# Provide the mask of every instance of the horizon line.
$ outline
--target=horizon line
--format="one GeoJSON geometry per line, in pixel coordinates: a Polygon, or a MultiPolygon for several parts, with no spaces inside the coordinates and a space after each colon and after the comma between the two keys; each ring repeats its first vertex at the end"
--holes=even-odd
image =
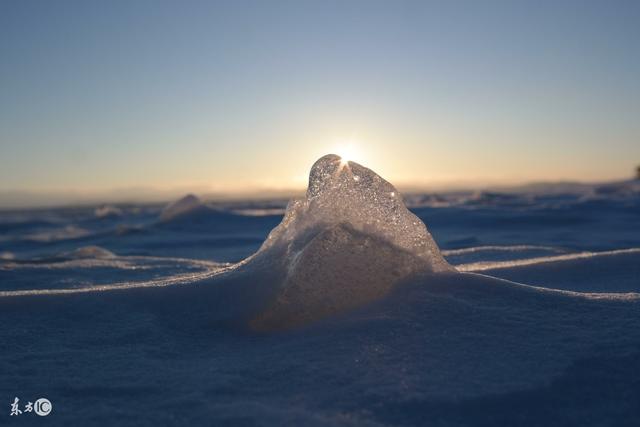
{"type": "MultiPolygon", "coordinates": [[[[137,186],[93,190],[73,189],[17,190],[0,190],[0,210],[60,208],[105,205],[150,204],[168,203],[187,194],[195,194],[206,202],[217,202],[251,200],[270,200],[287,199],[301,195],[306,191],[306,186],[276,187],[254,187],[242,189],[223,190],[194,185],[170,188],[147,187],[137,186]]],[[[410,183],[401,183],[395,186],[403,194],[486,191],[521,191],[539,186],[565,186],[574,188],[611,184],[620,182],[633,181],[633,177],[587,181],[567,179],[553,180],[524,180],[520,182],[505,183],[498,180],[493,181],[455,180],[436,182],[430,184],[410,183]]]]}

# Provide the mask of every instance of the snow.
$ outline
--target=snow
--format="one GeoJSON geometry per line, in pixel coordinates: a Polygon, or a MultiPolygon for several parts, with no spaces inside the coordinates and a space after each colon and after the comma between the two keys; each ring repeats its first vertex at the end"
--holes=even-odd
{"type": "Polygon", "coordinates": [[[95,209],[95,216],[98,218],[115,218],[123,216],[123,210],[113,205],[105,205],[99,207],[95,209]]]}
{"type": "Polygon", "coordinates": [[[78,239],[89,235],[89,230],[73,225],[68,225],[62,228],[39,232],[27,235],[23,238],[26,240],[31,240],[44,243],[62,240],[78,239]]]}
{"type": "Polygon", "coordinates": [[[166,222],[174,219],[206,208],[206,207],[198,197],[192,194],[188,194],[176,201],[166,206],[162,211],[160,215],[160,221],[166,222]]]}
{"type": "Polygon", "coordinates": [[[0,214],[2,230],[0,266],[0,337],[6,348],[0,354],[0,389],[7,402],[15,396],[50,398],[55,408],[50,420],[61,425],[407,425],[459,426],[464,425],[634,425],[640,423],[640,270],[640,197],[632,191],[600,192],[596,199],[539,192],[509,198],[491,194],[414,196],[413,212],[408,210],[396,189],[377,174],[357,164],[326,155],[313,166],[307,195],[290,203],[282,217],[272,202],[207,206],[191,195],[165,208],[150,206],[124,210],[121,217],[97,221],[94,208],[0,214]],[[241,215],[243,209],[266,210],[259,215],[241,215]],[[37,234],[56,238],[32,239],[37,234]]]}
{"type": "Polygon", "coordinates": [[[61,255],[64,257],[68,257],[74,259],[93,258],[98,259],[102,259],[113,258],[116,256],[112,252],[104,248],[97,246],[86,246],[78,248],[67,254],[61,255]]]}

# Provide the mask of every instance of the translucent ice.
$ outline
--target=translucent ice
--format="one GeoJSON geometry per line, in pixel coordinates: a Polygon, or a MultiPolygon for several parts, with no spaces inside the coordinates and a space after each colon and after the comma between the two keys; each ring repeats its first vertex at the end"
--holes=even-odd
{"type": "Polygon", "coordinates": [[[406,208],[399,192],[388,182],[371,170],[354,162],[343,162],[337,155],[326,155],[318,160],[311,169],[306,198],[291,200],[281,224],[273,230],[264,244],[262,250],[274,245],[287,245],[293,253],[319,232],[337,225],[345,225],[353,230],[385,242],[411,255],[423,260],[427,270],[434,272],[449,270],[451,268],[441,255],[438,247],[423,222],[406,208]]]}
{"type": "Polygon", "coordinates": [[[254,322],[255,326],[270,328],[305,322],[370,301],[387,293],[395,283],[416,273],[434,273],[454,270],[444,259],[424,223],[406,208],[397,190],[374,172],[354,162],[345,162],[335,155],[327,155],[318,160],[312,167],[306,197],[291,201],[281,224],[272,231],[253,261],[258,263],[258,259],[267,260],[264,264],[282,268],[284,278],[273,305],[254,322]]]}

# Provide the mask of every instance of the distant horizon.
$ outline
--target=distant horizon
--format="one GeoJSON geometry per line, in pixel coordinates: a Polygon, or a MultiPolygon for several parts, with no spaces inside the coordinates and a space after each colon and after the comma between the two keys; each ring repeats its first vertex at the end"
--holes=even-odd
{"type": "MultiPolygon", "coordinates": [[[[8,191],[0,190],[0,210],[54,208],[86,206],[141,204],[158,204],[169,203],[188,194],[193,194],[208,202],[216,202],[288,199],[302,195],[306,191],[305,187],[275,188],[259,188],[231,191],[217,191],[203,187],[186,187],[169,189],[147,188],[123,188],[94,191],[55,190],[27,191],[14,190],[8,191]]],[[[451,193],[456,192],[491,191],[515,192],[538,186],[544,186],[560,188],[588,186],[633,181],[635,177],[629,176],[614,179],[590,181],[568,180],[536,180],[513,183],[462,181],[422,185],[414,183],[392,183],[403,194],[451,193]]]]}

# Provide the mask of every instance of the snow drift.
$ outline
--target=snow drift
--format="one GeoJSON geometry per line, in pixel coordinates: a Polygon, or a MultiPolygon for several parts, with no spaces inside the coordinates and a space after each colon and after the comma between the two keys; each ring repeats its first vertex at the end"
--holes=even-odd
{"type": "Polygon", "coordinates": [[[167,205],[162,211],[159,218],[160,222],[167,222],[187,215],[192,216],[204,213],[211,211],[198,197],[192,194],[189,194],[167,205]]]}

